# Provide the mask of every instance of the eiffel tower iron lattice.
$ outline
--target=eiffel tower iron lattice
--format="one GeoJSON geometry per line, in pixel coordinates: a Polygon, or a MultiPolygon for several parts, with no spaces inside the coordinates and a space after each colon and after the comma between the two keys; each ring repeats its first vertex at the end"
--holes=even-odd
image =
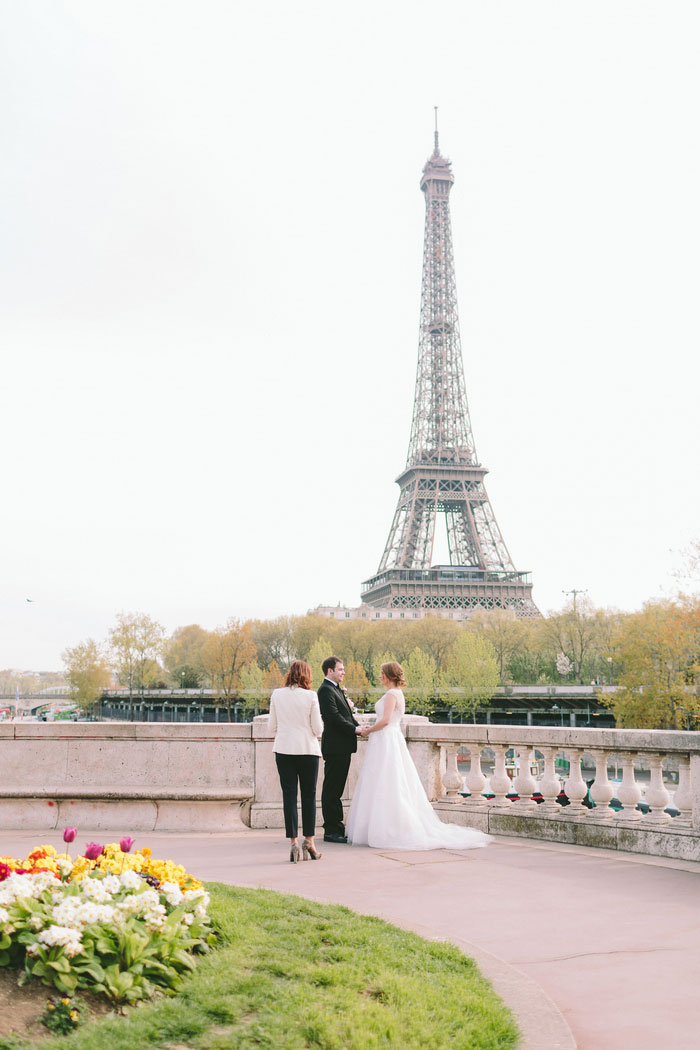
{"type": "Polygon", "coordinates": [[[412,424],[406,467],[396,480],[400,487],[398,503],[378,572],[362,584],[362,601],[370,606],[403,609],[468,610],[496,608],[510,609],[523,618],[541,615],[531,597],[532,585],[529,573],[516,571],[497,523],[483,482],[487,471],[478,461],[469,417],[461,349],[449,205],[449,196],[454,180],[450,162],[440,154],[436,126],[434,151],[424,167],[420,185],[426,204],[418,361],[412,424]],[[445,515],[449,565],[432,565],[437,514],[445,515]]]}

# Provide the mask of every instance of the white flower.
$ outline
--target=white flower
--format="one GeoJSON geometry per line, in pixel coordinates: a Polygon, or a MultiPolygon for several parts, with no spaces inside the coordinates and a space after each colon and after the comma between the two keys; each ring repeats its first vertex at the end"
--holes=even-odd
{"type": "Polygon", "coordinates": [[[156,904],[151,906],[145,911],[143,916],[147,929],[154,931],[159,930],[164,924],[167,916],[166,907],[160,904],[156,904]]]}
{"type": "Polygon", "coordinates": [[[114,919],[115,909],[111,906],[97,904],[91,901],[84,901],[77,897],[67,897],[62,903],[52,909],[52,917],[58,925],[67,928],[72,928],[81,932],[85,926],[101,923],[109,923],[114,919]]]}
{"type": "Polygon", "coordinates": [[[78,931],[72,928],[52,925],[40,931],[38,935],[38,941],[49,947],[60,946],[65,947],[67,956],[71,957],[82,951],[82,943],[78,931]]]}
{"type": "Polygon", "coordinates": [[[186,926],[191,926],[194,920],[194,916],[190,913],[186,913],[182,915],[182,923],[186,926]]]}
{"type": "Polygon", "coordinates": [[[73,868],[73,863],[71,860],[64,858],[56,858],[55,863],[58,868],[60,873],[65,876],[71,873],[73,868]]]}
{"type": "Polygon", "coordinates": [[[9,914],[4,907],[0,907],[0,924],[3,924],[9,921],[9,914]]]}
{"type": "Polygon", "coordinates": [[[26,950],[26,954],[31,957],[34,957],[38,955],[40,949],[38,943],[32,943],[27,946],[26,950]]]}
{"type": "Polygon", "coordinates": [[[163,882],[160,886],[160,891],[165,897],[168,904],[172,907],[177,907],[184,900],[184,896],[178,884],[167,882],[163,882]]]}
{"type": "Polygon", "coordinates": [[[87,897],[98,903],[103,903],[111,899],[111,894],[107,888],[105,888],[103,880],[88,877],[82,880],[81,891],[87,897]]]}
{"type": "MultiPolygon", "coordinates": [[[[150,888],[139,893],[135,893],[128,896],[119,902],[117,906],[122,912],[131,912],[136,913],[143,912],[152,907],[160,906],[160,898],[158,892],[150,888]]],[[[139,884],[143,885],[142,880],[139,884]]]]}
{"type": "Polygon", "coordinates": [[[185,891],[184,895],[185,899],[190,901],[195,900],[201,897],[206,898],[206,903],[208,904],[210,899],[208,894],[204,888],[198,888],[185,891]]]}
{"type": "Polygon", "coordinates": [[[119,876],[112,874],[108,874],[102,881],[102,885],[109,894],[114,894],[119,891],[121,886],[119,876]]]}
{"type": "Polygon", "coordinates": [[[136,890],[142,886],[144,881],[135,871],[128,870],[119,874],[119,879],[121,886],[127,889],[136,890]]]}
{"type": "Polygon", "coordinates": [[[50,872],[38,872],[22,877],[30,880],[33,892],[32,896],[37,896],[47,888],[56,886],[56,877],[50,872]]]}
{"type": "Polygon", "coordinates": [[[43,917],[35,913],[30,919],[28,924],[30,929],[34,931],[38,931],[43,927],[44,923],[43,917]]]}

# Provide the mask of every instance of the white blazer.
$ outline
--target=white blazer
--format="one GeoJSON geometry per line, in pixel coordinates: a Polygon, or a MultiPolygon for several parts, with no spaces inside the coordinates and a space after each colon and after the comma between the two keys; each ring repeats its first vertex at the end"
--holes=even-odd
{"type": "Polygon", "coordinates": [[[319,740],[323,731],[323,724],[316,692],[298,687],[282,687],[273,691],[270,702],[269,729],[275,736],[272,750],[281,754],[298,755],[296,754],[322,755],[319,740]]]}

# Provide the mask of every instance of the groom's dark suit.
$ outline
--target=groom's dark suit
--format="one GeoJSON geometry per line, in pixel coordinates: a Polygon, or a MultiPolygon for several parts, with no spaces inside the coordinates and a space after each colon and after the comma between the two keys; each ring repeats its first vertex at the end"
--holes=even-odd
{"type": "Polygon", "coordinates": [[[352,755],[357,749],[357,736],[355,730],[359,723],[355,720],[342,689],[326,678],[318,690],[318,699],[324,727],[321,743],[322,754],[324,759],[324,778],[321,798],[325,835],[345,836],[342,800],[352,755]]]}

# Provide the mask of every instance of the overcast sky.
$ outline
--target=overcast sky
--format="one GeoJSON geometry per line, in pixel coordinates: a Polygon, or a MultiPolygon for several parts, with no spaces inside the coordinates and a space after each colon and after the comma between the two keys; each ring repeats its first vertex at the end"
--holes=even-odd
{"type": "Polygon", "coordinates": [[[88,637],[104,638],[118,611],[145,611],[172,630],[181,624],[304,612],[320,603],[358,604],[361,582],[376,571],[393,515],[409,438],[417,348],[424,209],[419,173],[432,148],[433,105],[439,105],[441,148],[453,162],[452,218],[466,383],[476,443],[493,508],[517,568],[533,573],[535,599],[543,612],[561,607],[563,590],[586,589],[594,604],[630,610],[671,588],[678,550],[699,534],[698,379],[700,9],[694,0],[451,2],[230,2],[3,0],[0,40],[0,335],[2,343],[3,520],[0,667],[59,669],[61,650],[88,637]]]}

